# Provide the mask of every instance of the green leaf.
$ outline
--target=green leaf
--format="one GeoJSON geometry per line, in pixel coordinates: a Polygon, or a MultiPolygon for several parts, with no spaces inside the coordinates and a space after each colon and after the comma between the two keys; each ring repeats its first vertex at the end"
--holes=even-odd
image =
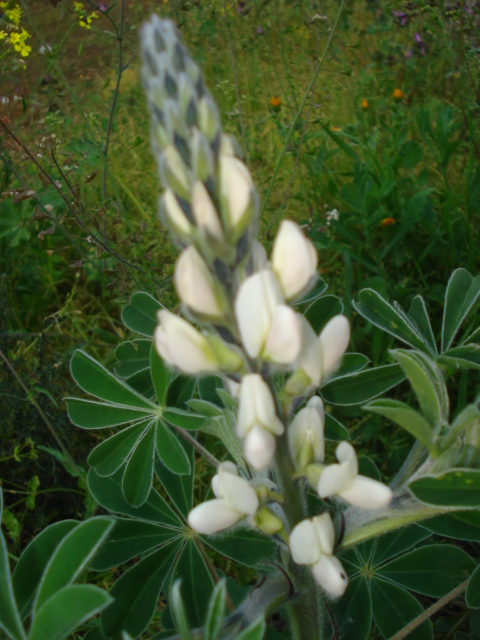
{"type": "Polygon", "coordinates": [[[62,640],[71,634],[78,626],[103,609],[112,602],[112,598],[101,589],[92,585],[71,585],[54,594],[39,610],[35,616],[28,640],[62,640]]]}
{"type": "Polygon", "coordinates": [[[391,420],[402,427],[416,438],[429,449],[432,445],[432,431],[430,426],[420,413],[414,410],[404,403],[395,400],[383,399],[379,399],[371,402],[362,408],[366,410],[383,416],[391,420]]]}
{"type": "Polygon", "coordinates": [[[136,443],[148,427],[149,421],[143,421],[143,422],[122,430],[113,436],[102,442],[92,450],[88,458],[88,464],[95,469],[99,476],[106,477],[114,474],[126,461],[136,443]]]}
{"type": "Polygon", "coordinates": [[[168,389],[166,404],[169,408],[176,407],[182,409],[186,409],[186,403],[192,398],[194,391],[196,381],[194,377],[191,376],[177,375],[170,385],[168,389]]]}
{"type": "Polygon", "coordinates": [[[205,630],[204,635],[205,640],[217,640],[222,624],[224,616],[226,603],[226,589],[225,580],[221,580],[215,587],[209,602],[206,618],[204,626],[205,630]]]}
{"type": "Polygon", "coordinates": [[[180,443],[177,437],[169,427],[159,420],[156,424],[156,449],[158,456],[164,465],[173,473],[181,475],[190,474],[191,470],[190,462],[184,448],[180,443]]]}
{"type": "Polygon", "coordinates": [[[398,166],[410,170],[415,168],[421,160],[423,156],[423,146],[414,140],[408,140],[403,144],[399,150],[397,158],[398,160],[398,166]]]}
{"type": "MultiPolygon", "coordinates": [[[[423,612],[421,604],[406,590],[384,580],[375,579],[371,581],[371,588],[373,611],[375,622],[380,631],[385,638],[390,638],[423,612]]],[[[433,640],[433,633],[431,621],[427,620],[409,634],[408,640],[433,640]]]]}
{"type": "Polygon", "coordinates": [[[357,312],[374,325],[409,345],[422,351],[426,350],[435,356],[436,351],[432,351],[428,341],[426,341],[415,324],[404,312],[398,304],[396,307],[386,301],[379,293],[372,289],[365,289],[360,292],[358,301],[354,301],[353,305],[357,312]]]}
{"type": "Polygon", "coordinates": [[[168,423],[186,430],[192,431],[201,430],[206,421],[205,416],[193,414],[193,413],[176,408],[168,407],[163,411],[162,416],[168,423]]]}
{"type": "Polygon", "coordinates": [[[148,409],[157,409],[155,405],[144,398],[121,380],[117,378],[103,366],[85,353],[77,350],[71,360],[71,374],[77,384],[86,392],[102,400],[123,406],[127,406],[148,409]]]}
{"type": "Polygon", "coordinates": [[[293,306],[297,306],[303,304],[314,301],[318,298],[327,290],[328,286],[322,278],[316,277],[315,282],[312,287],[304,294],[293,302],[293,306]]]}
{"type": "Polygon", "coordinates": [[[242,469],[246,470],[243,449],[237,434],[237,423],[236,414],[228,410],[223,410],[221,416],[211,420],[207,420],[202,428],[202,432],[208,433],[221,440],[223,444],[234,460],[236,465],[242,469]]]}
{"type": "Polygon", "coordinates": [[[151,338],[158,323],[157,316],[157,312],[163,307],[160,303],[148,293],[142,292],[137,292],[132,296],[128,305],[122,310],[122,321],[132,331],[151,338]]]}
{"type": "Polygon", "coordinates": [[[430,532],[422,527],[416,525],[412,525],[386,534],[378,538],[376,543],[372,563],[374,567],[387,559],[392,558],[409,549],[430,536],[430,532]]]}
{"type": "Polygon", "coordinates": [[[175,626],[182,640],[191,640],[190,628],[188,623],[187,614],[182,597],[180,592],[181,580],[177,580],[172,587],[170,594],[170,606],[175,626]]]}
{"type": "Polygon", "coordinates": [[[386,564],[376,570],[376,574],[392,581],[408,589],[424,595],[440,598],[447,594],[468,578],[475,566],[473,559],[461,549],[452,545],[442,544],[422,546],[386,564]]]}
{"type": "Polygon", "coordinates": [[[198,379],[198,392],[201,400],[217,404],[219,403],[219,397],[217,393],[218,388],[223,388],[223,380],[218,376],[209,375],[211,376],[200,376],[198,379]]]}
{"type": "Polygon", "coordinates": [[[193,447],[184,441],[179,441],[180,446],[183,448],[189,461],[192,473],[188,475],[180,475],[173,473],[161,462],[157,460],[155,463],[155,472],[165,490],[180,513],[186,518],[193,505],[193,492],[194,464],[193,447]]]}
{"type": "Polygon", "coordinates": [[[304,315],[314,330],[316,334],[319,334],[321,330],[331,318],[342,313],[344,308],[342,302],[338,297],[331,295],[326,295],[315,300],[307,309],[304,315]]]}
{"type": "Polygon", "coordinates": [[[427,529],[442,536],[453,538],[459,540],[463,540],[480,542],[480,512],[471,510],[452,514],[447,514],[428,519],[421,525],[427,529]]]}
{"type": "Polygon", "coordinates": [[[461,346],[450,349],[446,351],[438,358],[438,362],[451,366],[459,367],[463,369],[480,369],[480,345],[474,344],[466,344],[461,346]]]}
{"type": "Polygon", "coordinates": [[[152,412],[151,408],[147,411],[144,409],[136,409],[75,398],[66,398],[68,415],[73,424],[84,429],[93,429],[117,426],[148,417],[152,412]]]}
{"type": "Polygon", "coordinates": [[[143,437],[139,440],[126,465],[122,481],[122,489],[126,499],[132,506],[139,507],[147,500],[152,486],[153,476],[153,466],[155,455],[155,428],[152,426],[145,431],[143,437]]]}
{"type": "Polygon", "coordinates": [[[336,378],[322,387],[321,394],[326,402],[344,406],[362,404],[387,391],[401,382],[405,379],[405,375],[398,364],[392,364],[365,370],[352,374],[336,378]]]}
{"type": "Polygon", "coordinates": [[[152,523],[129,519],[115,518],[113,527],[104,543],[89,564],[89,568],[98,571],[104,571],[122,564],[141,554],[145,553],[153,549],[164,545],[180,535],[179,530],[152,523]]]}
{"type": "Polygon", "coordinates": [[[115,373],[120,377],[127,378],[135,374],[139,371],[149,368],[150,364],[150,355],[152,347],[152,340],[140,339],[139,340],[129,341],[119,344],[115,350],[115,357],[119,360],[119,364],[115,368],[115,373]]]}
{"type": "Polygon", "coordinates": [[[182,528],[182,523],[174,512],[161,497],[156,490],[152,489],[147,500],[139,507],[135,507],[128,503],[123,494],[121,487],[121,479],[122,475],[118,472],[113,476],[106,478],[100,477],[93,468],[88,475],[88,486],[90,491],[97,502],[108,511],[119,514],[131,516],[137,519],[163,524],[176,528],[182,528]]]}
{"type": "Polygon", "coordinates": [[[425,418],[434,430],[438,431],[442,425],[448,423],[449,407],[449,400],[444,378],[436,363],[423,353],[398,349],[390,352],[392,356],[396,359],[407,376],[417,398],[425,418]]]}
{"type": "Polygon", "coordinates": [[[359,576],[351,580],[343,597],[338,600],[329,604],[336,625],[339,631],[339,638],[343,640],[367,640],[370,636],[370,632],[372,617],[372,609],[371,598],[365,578],[363,576],[359,576]]]}
{"type": "Polygon", "coordinates": [[[113,586],[109,594],[115,599],[101,614],[101,624],[104,635],[118,640],[122,639],[122,631],[128,632],[132,637],[137,638],[145,631],[156,609],[160,593],[166,577],[171,568],[174,557],[178,551],[179,543],[175,541],[145,557],[122,575],[113,586]]]}
{"type": "Polygon", "coordinates": [[[56,592],[72,583],[79,575],[100,546],[113,525],[111,519],[104,517],[96,517],[81,523],[65,536],[53,553],[42,577],[34,604],[34,611],[36,615],[45,602],[56,592]]]}
{"type": "Polygon", "coordinates": [[[331,414],[327,413],[325,415],[325,438],[328,440],[338,442],[351,439],[349,433],[345,427],[335,418],[331,414]]]}
{"type": "Polygon", "coordinates": [[[480,564],[472,574],[469,581],[466,592],[466,605],[470,608],[480,609],[480,564]]]}
{"type": "Polygon", "coordinates": [[[35,593],[45,569],[53,553],[63,538],[80,524],[73,520],[65,520],[49,526],[33,539],[20,556],[12,576],[12,582],[18,609],[22,619],[26,618],[31,610],[35,593]]]}
{"type": "Polygon", "coordinates": [[[215,536],[201,537],[204,543],[225,556],[247,566],[254,567],[264,561],[275,560],[278,548],[277,543],[270,537],[268,537],[253,529],[240,528],[233,531],[215,536]]]}
{"type": "Polygon", "coordinates": [[[480,293],[480,275],[475,278],[465,269],[457,269],[453,273],[447,286],[443,319],[441,348],[442,352],[448,350],[464,319],[477,300],[480,293]]]}
{"type": "Polygon", "coordinates": [[[218,417],[223,415],[223,410],[217,405],[211,402],[199,399],[192,399],[187,402],[187,405],[195,414],[213,418],[218,417]]]}
{"type": "MultiPolygon", "coordinates": [[[[8,554],[4,538],[0,530],[0,629],[4,630],[11,639],[16,640],[26,640],[26,636],[22,624],[15,600],[13,591],[8,558],[8,554]]],[[[3,494],[0,486],[0,523],[3,510],[3,494]]]]}
{"type": "Polygon", "coordinates": [[[346,353],[342,358],[341,362],[339,366],[332,375],[331,378],[335,378],[360,371],[366,368],[370,362],[369,358],[362,354],[358,353],[346,353]]]}
{"type": "Polygon", "coordinates": [[[192,627],[197,627],[202,625],[205,619],[205,615],[214,586],[214,582],[202,556],[193,539],[187,539],[182,550],[172,575],[172,583],[180,577],[182,584],[182,593],[186,608],[187,614],[187,620],[192,627]]]}
{"type": "Polygon", "coordinates": [[[415,323],[418,330],[424,339],[430,347],[432,353],[437,354],[438,353],[436,344],[430,321],[423,298],[419,295],[412,300],[411,306],[408,312],[408,317],[415,323]]]}
{"type": "Polygon", "coordinates": [[[480,470],[471,470],[459,469],[457,470],[451,470],[437,476],[426,476],[409,484],[409,488],[417,498],[423,502],[439,506],[474,507],[480,507],[480,470]]]}
{"type": "Polygon", "coordinates": [[[457,416],[445,435],[442,440],[442,449],[445,450],[449,448],[455,440],[457,440],[462,433],[476,424],[480,425],[480,409],[475,405],[467,405],[457,416]]]}
{"type": "Polygon", "coordinates": [[[381,482],[381,474],[377,466],[372,459],[364,455],[360,455],[358,458],[358,473],[362,475],[373,479],[381,482]]]}
{"type": "Polygon", "coordinates": [[[152,344],[150,358],[150,371],[158,403],[162,406],[165,404],[168,388],[171,378],[171,373],[167,366],[157,352],[154,344],[152,344]]]}
{"type": "Polygon", "coordinates": [[[237,635],[236,636],[236,640],[261,640],[264,636],[266,629],[266,625],[263,616],[262,616],[237,635]]]}

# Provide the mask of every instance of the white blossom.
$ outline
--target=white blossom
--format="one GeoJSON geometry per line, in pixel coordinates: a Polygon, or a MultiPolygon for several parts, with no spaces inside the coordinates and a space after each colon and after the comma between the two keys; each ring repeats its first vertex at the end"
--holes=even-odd
{"type": "Polygon", "coordinates": [[[215,357],[207,342],[206,338],[189,323],[181,318],[165,310],[161,310],[158,314],[159,325],[156,329],[154,335],[154,342],[157,352],[168,364],[176,367],[185,373],[193,375],[201,373],[212,372],[219,368],[215,357]]]}
{"type": "Polygon", "coordinates": [[[256,212],[256,201],[254,187],[250,174],[246,166],[239,160],[231,155],[221,155],[219,160],[220,168],[220,196],[225,226],[231,233],[236,240],[247,228],[256,212]]]}
{"type": "Polygon", "coordinates": [[[196,180],[193,186],[192,193],[192,212],[197,226],[202,230],[213,236],[219,240],[223,240],[223,231],[217,213],[216,209],[205,187],[201,181],[196,180]]]}
{"type": "Polygon", "coordinates": [[[179,295],[182,301],[191,309],[195,312],[213,318],[219,318],[223,317],[224,313],[219,303],[215,288],[215,283],[212,275],[209,270],[207,265],[194,246],[190,246],[182,252],[177,262],[175,270],[175,284],[179,295]]]}
{"type": "Polygon", "coordinates": [[[311,241],[307,239],[298,225],[292,221],[286,219],[280,226],[273,247],[271,261],[273,270],[280,284],[284,295],[287,300],[293,299],[306,289],[312,281],[316,272],[318,259],[316,251],[311,241]]]}
{"type": "Polygon", "coordinates": [[[373,479],[358,474],[358,462],[354,448],[347,442],[342,442],[337,448],[336,454],[339,464],[333,464],[326,467],[321,474],[318,486],[318,494],[323,498],[335,495],[353,505],[366,509],[376,509],[386,507],[390,502],[393,496],[391,489],[385,485],[373,479]]]}
{"type": "Polygon", "coordinates": [[[293,560],[298,564],[311,566],[315,581],[326,591],[332,595],[337,596],[342,596],[349,582],[345,571],[339,560],[333,556],[335,537],[333,524],[330,515],[326,513],[301,522],[291,531],[289,543],[293,560]]]}
{"type": "Polygon", "coordinates": [[[319,339],[322,357],[322,376],[324,377],[335,370],[347,348],[350,340],[350,326],[346,317],[342,315],[337,315],[332,318],[325,326],[319,336],[319,339]]]}
{"type": "Polygon", "coordinates": [[[304,408],[298,412],[288,429],[288,437],[289,445],[293,460],[303,463],[302,466],[311,462],[323,462],[325,453],[324,432],[325,413],[322,401],[318,396],[313,396],[304,408]],[[300,460],[304,454],[307,458],[306,461],[300,460]]]}
{"type": "Polygon", "coordinates": [[[259,501],[254,488],[249,485],[248,481],[238,476],[238,471],[235,465],[229,461],[219,465],[217,473],[212,480],[212,488],[216,498],[205,502],[197,506],[189,513],[188,522],[191,528],[202,534],[213,534],[228,528],[232,526],[247,516],[254,516],[259,506],[259,501]]]}

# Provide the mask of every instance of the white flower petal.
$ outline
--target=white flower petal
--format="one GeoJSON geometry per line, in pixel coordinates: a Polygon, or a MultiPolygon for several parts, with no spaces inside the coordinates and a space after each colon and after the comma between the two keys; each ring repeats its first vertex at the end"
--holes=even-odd
{"type": "Polygon", "coordinates": [[[358,473],[358,462],[355,450],[353,446],[347,441],[342,441],[337,447],[336,452],[336,456],[339,462],[342,464],[348,465],[350,472],[355,477],[358,473]]]}
{"type": "Polygon", "coordinates": [[[185,320],[163,309],[157,314],[160,324],[156,329],[154,335],[154,344],[159,355],[169,364],[188,374],[194,374],[217,371],[218,367],[216,360],[204,336],[185,320]]]}
{"type": "Polygon", "coordinates": [[[288,435],[290,450],[294,461],[305,442],[311,442],[315,462],[322,462],[324,459],[325,448],[324,441],[324,409],[322,401],[318,396],[314,396],[307,404],[295,417],[288,429],[288,435]]]}
{"type": "Polygon", "coordinates": [[[163,196],[162,201],[163,209],[169,221],[176,229],[185,234],[190,234],[191,230],[191,225],[181,208],[174,193],[171,189],[167,189],[163,196]]]}
{"type": "Polygon", "coordinates": [[[254,188],[251,176],[246,166],[238,159],[230,155],[221,155],[219,160],[220,168],[220,188],[224,219],[228,228],[232,230],[244,230],[249,223],[255,212],[254,193],[254,188]]]}
{"type": "Polygon", "coordinates": [[[348,585],[348,577],[340,561],[335,556],[323,555],[320,559],[312,568],[313,574],[316,581],[325,591],[331,595],[338,597],[343,595],[348,585]]]}
{"type": "Polygon", "coordinates": [[[214,205],[207,191],[202,182],[196,180],[193,186],[192,195],[192,211],[195,221],[199,228],[204,230],[219,240],[223,240],[223,231],[214,205]]]}
{"type": "Polygon", "coordinates": [[[277,306],[284,302],[280,287],[273,273],[269,270],[263,270],[247,278],[240,287],[235,300],[235,311],[237,323],[244,347],[250,357],[255,358],[259,356],[265,345],[272,321],[273,314],[277,306]]]}
{"type": "Polygon", "coordinates": [[[377,509],[386,507],[392,501],[393,493],[389,487],[375,480],[364,476],[358,475],[349,488],[343,491],[339,492],[339,497],[353,505],[365,509],[377,509]]]}
{"type": "Polygon", "coordinates": [[[289,540],[289,544],[293,560],[298,564],[307,565],[312,565],[319,561],[322,552],[319,543],[316,526],[312,518],[298,523],[291,532],[289,540]]]}
{"type": "Polygon", "coordinates": [[[252,515],[258,510],[259,502],[256,492],[246,479],[242,478],[237,475],[233,475],[229,473],[223,473],[223,496],[230,507],[243,514],[252,515]]]}
{"type": "Polygon", "coordinates": [[[196,249],[192,245],[182,252],[177,262],[175,270],[175,284],[179,295],[183,302],[195,312],[208,316],[216,318],[223,316],[223,312],[215,295],[213,278],[205,262],[196,249]]]}
{"type": "Polygon", "coordinates": [[[332,555],[335,541],[335,532],[332,520],[330,514],[325,513],[312,519],[314,524],[318,542],[322,553],[323,554],[332,555]]]}
{"type": "Polygon", "coordinates": [[[276,363],[285,365],[292,364],[297,358],[300,352],[302,345],[302,325],[301,316],[285,305],[279,305],[274,312],[264,351],[264,356],[276,363]]]}
{"type": "Polygon", "coordinates": [[[275,407],[272,395],[268,386],[259,374],[248,374],[243,377],[240,390],[240,398],[238,420],[238,429],[240,437],[245,437],[254,424],[259,424],[266,429],[277,435],[281,435],[285,428],[276,416],[275,407]]]}
{"type": "Polygon", "coordinates": [[[238,476],[238,470],[235,464],[229,461],[227,461],[220,464],[217,470],[216,474],[212,479],[211,483],[214,494],[217,498],[224,498],[224,481],[225,477],[229,475],[238,476]]]}
{"type": "Polygon", "coordinates": [[[270,465],[273,460],[276,447],[276,443],[275,438],[270,431],[269,431],[257,424],[247,433],[244,443],[244,447],[245,457],[249,463],[253,466],[256,471],[261,471],[270,465]]]}
{"type": "Polygon", "coordinates": [[[272,267],[279,281],[286,299],[293,299],[308,286],[316,272],[318,259],[314,246],[305,236],[299,226],[291,220],[284,220],[280,226],[274,244],[272,254],[272,267]]]}
{"type": "Polygon", "coordinates": [[[231,508],[225,500],[221,499],[215,499],[204,502],[193,509],[188,516],[188,522],[191,528],[202,534],[212,534],[227,529],[235,524],[243,518],[243,514],[231,508]]]}
{"type": "Polygon", "coordinates": [[[322,376],[326,376],[336,368],[349,345],[350,337],[350,326],[346,317],[342,315],[337,315],[330,320],[323,329],[318,338],[320,344],[322,356],[322,376]]]}
{"type": "Polygon", "coordinates": [[[302,317],[302,347],[297,360],[296,365],[298,368],[303,369],[307,376],[310,378],[312,387],[317,387],[320,383],[322,375],[322,355],[320,342],[312,327],[306,319],[302,317]]]}
{"type": "Polygon", "coordinates": [[[333,464],[326,467],[321,474],[318,486],[318,493],[320,497],[325,498],[349,489],[353,481],[354,477],[348,465],[333,464]]]}

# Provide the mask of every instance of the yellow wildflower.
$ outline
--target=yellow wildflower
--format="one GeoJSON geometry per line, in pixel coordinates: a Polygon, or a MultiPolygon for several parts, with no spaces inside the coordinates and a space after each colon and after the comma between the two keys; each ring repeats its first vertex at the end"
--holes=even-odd
{"type": "Polygon", "coordinates": [[[8,34],[6,33],[8,32],[6,32],[2,30],[1,32],[0,30],[0,41],[6,38],[8,34]]]}

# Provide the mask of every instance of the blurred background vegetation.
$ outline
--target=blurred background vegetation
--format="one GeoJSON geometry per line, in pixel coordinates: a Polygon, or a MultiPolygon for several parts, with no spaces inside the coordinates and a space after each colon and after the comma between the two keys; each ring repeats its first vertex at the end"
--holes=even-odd
{"type": "MultiPolygon", "coordinates": [[[[406,306],[417,293],[423,294],[438,330],[445,286],[454,267],[464,267],[475,275],[480,272],[480,237],[480,1],[438,1],[352,0],[345,5],[312,92],[307,89],[334,28],[340,4],[332,0],[154,1],[76,2],[69,0],[0,2],[0,352],[0,480],[7,500],[4,522],[14,553],[47,524],[58,518],[80,517],[91,509],[80,474],[61,452],[52,432],[56,432],[77,464],[86,466],[86,457],[100,436],[70,426],[62,398],[76,392],[68,368],[73,350],[83,348],[109,366],[114,362],[113,348],[126,336],[120,313],[133,292],[145,289],[173,308],[177,302],[170,282],[176,250],[156,216],[159,183],[149,145],[149,120],[139,74],[138,28],[152,11],[175,20],[219,107],[225,130],[237,138],[261,195],[260,237],[269,245],[280,219],[290,217],[303,224],[319,251],[321,274],[334,294],[342,296],[353,325],[352,349],[363,351],[377,364],[385,360],[390,339],[355,316],[350,303],[362,287],[371,287],[406,306]]],[[[401,463],[412,441],[378,419],[344,411],[344,417],[369,445],[369,453],[388,477],[401,463]]],[[[462,377],[458,394],[466,393],[468,380],[462,377]]]]}

